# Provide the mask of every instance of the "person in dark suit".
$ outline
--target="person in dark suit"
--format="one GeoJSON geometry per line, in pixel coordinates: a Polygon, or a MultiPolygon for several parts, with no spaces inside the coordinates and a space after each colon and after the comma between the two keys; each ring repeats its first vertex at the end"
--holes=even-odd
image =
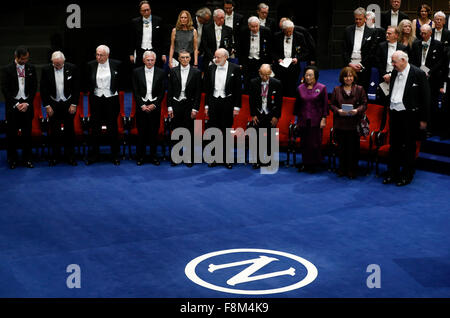
{"type": "Polygon", "coordinates": [[[130,36],[129,55],[131,63],[135,64],[135,66],[143,66],[141,58],[144,52],[148,50],[154,51],[157,55],[161,57],[156,63],[157,66],[161,67],[167,62],[166,54],[168,41],[165,40],[164,35],[165,30],[161,18],[152,14],[150,5],[148,1],[140,1],[139,8],[141,16],[131,20],[130,29],[130,36]]]}
{"type": "Polygon", "coordinates": [[[269,29],[273,35],[275,33],[277,28],[277,24],[275,20],[267,15],[269,15],[269,7],[268,5],[264,3],[260,3],[257,7],[257,15],[260,22],[260,25],[265,27],[269,29]]]}
{"type": "Polygon", "coordinates": [[[386,30],[388,26],[398,26],[400,22],[404,19],[409,19],[409,16],[405,13],[401,11],[400,10],[401,4],[401,0],[390,0],[390,10],[381,13],[380,18],[380,26],[384,29],[386,30]]]}
{"type": "Polygon", "coordinates": [[[66,62],[64,54],[59,51],[55,51],[52,55],[51,59],[52,63],[44,67],[41,74],[40,89],[42,101],[49,118],[50,128],[50,138],[53,152],[49,162],[51,166],[55,165],[60,155],[61,139],[63,139],[65,160],[71,165],[77,165],[74,156],[74,117],[76,112],[76,108],[79,102],[80,95],[79,70],[74,64],[66,62]],[[61,128],[62,123],[64,128],[62,132],[61,128]]]}
{"type": "Polygon", "coordinates": [[[282,91],[282,85],[279,80],[271,77],[272,71],[270,64],[264,64],[260,67],[259,76],[251,80],[249,97],[250,113],[252,118],[253,126],[258,129],[257,156],[257,160],[253,164],[253,168],[256,169],[262,165],[261,160],[261,156],[272,156],[271,149],[271,128],[276,128],[281,114],[282,102],[283,98],[282,91]],[[262,151],[259,148],[259,140],[261,137],[261,133],[258,128],[267,128],[267,148],[262,151]]]}
{"type": "MultiPolygon", "coordinates": [[[[168,89],[167,95],[168,115],[171,119],[172,123],[172,129],[174,130],[180,127],[188,129],[191,134],[191,147],[190,151],[191,155],[191,161],[186,163],[186,165],[191,168],[194,163],[194,121],[199,111],[202,86],[202,72],[196,68],[190,67],[190,61],[191,57],[189,52],[185,51],[181,51],[178,55],[180,64],[176,67],[172,68],[169,74],[168,89]]],[[[172,161],[172,166],[176,165],[176,163],[172,161]]]]}
{"type": "Polygon", "coordinates": [[[372,29],[373,29],[373,33],[375,45],[376,46],[380,43],[384,41],[386,36],[386,29],[383,28],[379,26],[377,26],[376,21],[376,16],[374,12],[372,11],[367,11],[366,14],[366,26],[372,29]]]}
{"type": "Polygon", "coordinates": [[[208,66],[214,62],[212,62],[214,55],[215,51],[220,48],[226,48],[230,55],[233,53],[233,31],[229,26],[224,25],[225,19],[225,12],[221,9],[217,9],[213,11],[213,23],[208,24],[203,28],[201,44],[203,46],[202,50],[204,53],[203,61],[204,65],[203,69],[207,69],[208,66]]]}
{"type": "Polygon", "coordinates": [[[378,44],[375,57],[376,62],[376,66],[378,70],[380,77],[380,83],[384,81],[384,82],[389,83],[390,75],[393,70],[393,67],[391,63],[392,59],[391,60],[392,55],[395,51],[400,50],[407,52],[407,47],[402,44],[398,41],[399,36],[399,32],[397,28],[392,26],[389,26],[386,32],[386,40],[378,44]]]}
{"type": "MultiPolygon", "coordinates": [[[[232,127],[235,115],[237,116],[241,107],[241,102],[242,94],[241,89],[242,85],[241,80],[241,70],[238,64],[228,62],[229,55],[227,50],[223,49],[218,49],[215,53],[214,58],[215,64],[209,66],[204,78],[205,94],[206,92],[205,101],[206,99],[205,107],[206,117],[209,117],[208,126],[217,128],[221,130],[224,138],[223,144],[224,148],[223,155],[223,161],[226,168],[231,169],[232,167],[231,163],[226,161],[226,129],[232,127]]],[[[209,163],[209,166],[216,166],[217,162],[209,163]]]]}
{"type": "Polygon", "coordinates": [[[441,85],[443,69],[442,64],[444,56],[444,48],[441,42],[435,40],[431,37],[432,33],[431,27],[427,24],[426,24],[421,27],[421,32],[422,40],[417,40],[413,43],[410,56],[410,63],[417,67],[422,68],[425,72],[430,86],[431,102],[430,106],[431,116],[427,126],[427,128],[431,134],[437,134],[439,130],[438,124],[439,120],[438,99],[440,92],[439,92],[441,85]]]}
{"type": "Polygon", "coordinates": [[[450,125],[448,124],[450,121],[450,50],[445,50],[445,55],[443,65],[444,70],[443,75],[442,85],[440,89],[442,96],[442,108],[443,113],[441,123],[442,123],[441,128],[442,128],[441,133],[441,140],[450,139],[450,125]]]}
{"type": "MultiPolygon", "coordinates": [[[[239,40],[239,32],[241,28],[244,21],[244,15],[240,14],[234,10],[235,5],[233,0],[224,0],[224,4],[223,9],[225,13],[225,24],[233,30],[232,46],[235,51],[237,47],[238,46],[236,42],[239,40]]],[[[231,57],[234,54],[230,54],[231,57]]]]}
{"type": "Polygon", "coordinates": [[[375,47],[375,39],[373,35],[373,29],[369,28],[365,25],[366,19],[366,11],[362,8],[357,8],[354,13],[355,24],[345,28],[344,35],[344,49],[343,53],[344,57],[344,65],[352,67],[358,75],[358,84],[363,86],[366,92],[367,92],[369,85],[371,69],[373,61],[372,59],[375,47]]]}
{"type": "MultiPolygon", "coordinates": [[[[309,53],[309,55],[305,61],[306,61],[308,65],[315,65],[316,63],[317,57],[316,44],[314,39],[310,32],[309,33],[308,29],[302,26],[298,25],[294,25],[294,32],[297,32],[303,35],[306,44],[306,48],[309,53]]],[[[290,19],[286,17],[282,17],[279,22],[279,25],[280,31],[274,34],[276,35],[273,36],[277,37],[280,32],[283,32],[283,25],[284,21],[288,20],[291,21],[290,19]]]]}
{"type": "Polygon", "coordinates": [[[351,67],[347,66],[342,69],[339,76],[340,86],[335,87],[330,98],[330,107],[334,114],[333,119],[333,125],[335,137],[338,145],[339,161],[339,167],[337,173],[340,177],[347,175],[351,179],[357,178],[360,144],[360,136],[357,129],[358,124],[367,109],[367,95],[363,87],[354,83],[357,76],[355,70],[351,67]],[[353,106],[351,110],[345,110],[343,106],[345,104],[353,106]]]}
{"type": "Polygon", "coordinates": [[[248,27],[243,27],[240,33],[238,53],[239,64],[242,66],[244,78],[244,91],[248,93],[250,80],[258,76],[259,69],[262,64],[271,64],[272,60],[271,56],[272,48],[272,36],[270,30],[261,26],[258,18],[254,16],[248,19],[248,27]]]}
{"type": "Polygon", "coordinates": [[[108,137],[111,148],[111,154],[114,165],[120,165],[119,152],[120,149],[118,137],[118,117],[120,110],[119,92],[121,88],[121,79],[122,73],[120,61],[109,58],[110,48],[104,45],[99,45],[96,50],[96,59],[88,63],[86,73],[87,77],[85,81],[89,93],[90,113],[91,115],[90,120],[92,131],[92,148],[89,152],[88,158],[86,163],[90,165],[98,160],[102,125],[106,124],[108,137]]]}
{"type": "MultiPolygon", "coordinates": [[[[195,18],[193,20],[193,26],[196,30],[198,35],[198,57],[200,61],[202,61],[204,56],[204,51],[203,53],[202,48],[201,41],[203,32],[203,28],[210,23],[211,23],[211,17],[212,15],[211,10],[207,7],[203,7],[199,9],[198,9],[195,14],[195,18]]],[[[199,63],[200,67],[203,67],[203,63],[199,63]]]]}
{"type": "Polygon", "coordinates": [[[445,25],[446,18],[445,13],[441,12],[443,11],[437,11],[434,16],[435,28],[433,28],[432,33],[432,38],[436,40],[441,42],[444,46],[444,48],[448,49],[450,45],[450,30],[449,30],[444,27],[445,25]]]}
{"type": "Polygon", "coordinates": [[[283,88],[283,96],[292,97],[296,96],[296,89],[298,85],[300,73],[300,61],[310,60],[308,57],[310,53],[303,35],[294,31],[294,25],[292,21],[288,20],[283,22],[283,31],[275,35],[273,46],[274,71],[276,78],[281,81],[283,88]],[[286,58],[291,58],[292,62],[286,67],[281,65],[286,58]]]}
{"type": "Polygon", "coordinates": [[[165,74],[164,70],[154,66],[157,58],[156,54],[151,51],[145,51],[143,57],[143,62],[145,65],[134,70],[132,76],[133,91],[136,104],[136,120],[138,132],[138,139],[136,151],[136,164],[140,166],[144,163],[145,158],[147,141],[149,141],[150,147],[150,162],[155,165],[159,165],[160,163],[157,157],[157,141],[161,117],[161,105],[165,92],[164,86],[165,74]]]}
{"type": "Polygon", "coordinates": [[[17,147],[19,143],[18,130],[21,130],[23,146],[22,158],[26,167],[33,168],[32,157],[32,142],[31,138],[32,122],[34,115],[33,103],[37,88],[37,79],[35,67],[28,63],[30,55],[29,49],[21,46],[16,49],[14,53],[15,58],[13,63],[6,65],[3,70],[2,83],[2,91],[5,98],[5,104],[7,127],[7,157],[9,168],[13,169],[17,166],[18,160],[17,147]]]}
{"type": "Polygon", "coordinates": [[[392,57],[392,63],[394,66],[390,82],[390,105],[389,109],[390,119],[389,125],[390,133],[390,144],[387,176],[383,179],[383,184],[396,183],[397,186],[403,186],[409,184],[412,180],[415,172],[414,165],[416,150],[416,141],[419,135],[420,130],[425,130],[427,125],[428,119],[430,95],[429,85],[425,73],[419,68],[409,63],[408,55],[402,51],[396,51],[392,57]]]}

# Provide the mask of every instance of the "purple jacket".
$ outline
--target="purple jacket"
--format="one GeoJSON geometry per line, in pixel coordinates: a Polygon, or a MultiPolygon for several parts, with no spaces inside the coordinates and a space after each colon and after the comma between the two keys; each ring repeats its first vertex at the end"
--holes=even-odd
{"type": "Polygon", "coordinates": [[[326,86],[322,84],[317,82],[312,89],[308,89],[305,84],[301,84],[297,89],[297,97],[294,110],[294,115],[298,116],[298,120],[297,123],[302,127],[306,126],[306,123],[308,119],[311,121],[311,127],[316,127],[320,125],[321,119],[328,116],[328,96],[326,86]]]}

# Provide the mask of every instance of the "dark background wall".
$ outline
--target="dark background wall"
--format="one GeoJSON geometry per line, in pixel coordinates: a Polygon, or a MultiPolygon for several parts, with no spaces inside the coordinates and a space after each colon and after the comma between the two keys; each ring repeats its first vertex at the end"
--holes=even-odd
{"type": "MultiPolygon", "coordinates": [[[[138,8],[139,1],[72,0],[52,1],[46,0],[42,1],[22,0],[19,4],[15,1],[3,2],[0,12],[0,67],[13,61],[13,50],[19,45],[26,45],[31,49],[32,62],[39,68],[49,61],[49,57],[54,50],[62,50],[69,61],[82,65],[95,58],[95,48],[102,43],[111,47],[111,57],[127,62],[128,58],[127,52],[128,38],[127,29],[130,19],[139,15],[138,8]],[[66,12],[66,8],[71,2],[81,6],[81,29],[68,29],[66,23],[67,17],[71,14],[66,12]]],[[[366,7],[372,3],[378,3],[383,11],[390,1],[319,0],[313,1],[273,0],[264,2],[270,6],[270,16],[278,20],[284,16],[288,16],[297,24],[309,28],[316,39],[318,48],[318,62],[321,69],[342,67],[341,51],[343,31],[346,25],[352,24],[353,19],[352,12],[358,6],[366,7]]],[[[222,1],[206,0],[193,0],[189,1],[171,0],[166,1],[150,0],[153,14],[161,16],[167,25],[167,39],[181,9],[188,9],[193,15],[198,8],[206,5],[212,9],[222,6],[222,1]]],[[[248,17],[255,14],[257,4],[262,1],[242,1],[236,0],[236,10],[248,17]]],[[[416,15],[417,6],[422,1],[404,0],[402,4],[402,10],[407,12],[412,20],[416,15]]],[[[448,0],[434,0],[425,2],[431,5],[434,11],[443,10],[448,13],[448,0]]],[[[0,94],[0,101],[4,98],[0,94]]]]}

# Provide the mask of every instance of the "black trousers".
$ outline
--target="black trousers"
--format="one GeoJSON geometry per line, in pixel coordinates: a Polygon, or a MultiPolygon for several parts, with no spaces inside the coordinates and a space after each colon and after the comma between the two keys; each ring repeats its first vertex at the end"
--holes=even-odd
{"type": "MultiPolygon", "coordinates": [[[[275,128],[277,127],[272,127],[271,121],[274,116],[271,114],[264,114],[259,113],[257,115],[259,123],[258,124],[258,125],[254,127],[257,129],[257,163],[261,164],[261,156],[268,157],[268,156],[272,156],[271,141],[272,134],[271,133],[271,128],[275,128]],[[266,148],[264,148],[260,155],[260,139],[262,138],[266,138],[267,143],[266,144],[266,148]],[[266,128],[266,135],[263,135],[263,132],[258,129],[260,128],[266,128]]],[[[264,160],[267,164],[266,160],[268,159],[264,160]]]]}
{"type": "Polygon", "coordinates": [[[398,111],[390,110],[390,143],[389,154],[388,173],[395,178],[401,177],[412,178],[415,171],[414,165],[415,161],[416,145],[416,141],[418,137],[419,127],[419,121],[413,112],[403,111],[398,111]]]}
{"type": "MultiPolygon", "coordinates": [[[[156,109],[148,113],[138,110],[136,116],[136,120],[138,132],[138,138],[136,152],[138,159],[143,159],[146,154],[146,147],[148,143],[150,146],[150,155],[152,158],[156,158],[158,139],[158,135],[160,124],[161,108],[157,107],[156,109]]],[[[149,102],[145,104],[147,105],[153,104],[149,102]]]]}
{"type": "MultiPolygon", "coordinates": [[[[7,155],[8,161],[17,161],[18,157],[17,150],[22,143],[22,156],[24,161],[30,161],[32,158],[32,140],[31,133],[32,129],[33,109],[32,105],[29,106],[26,112],[21,112],[15,108],[12,109],[13,105],[6,105],[6,109],[11,109],[6,112],[7,128],[7,155]],[[18,132],[19,128],[21,131],[21,135],[19,138],[18,132]]],[[[21,103],[25,101],[19,100],[15,102],[21,103]]]]}
{"type": "Polygon", "coordinates": [[[356,129],[348,130],[336,129],[336,136],[338,145],[339,163],[339,170],[345,173],[357,173],[358,168],[360,145],[360,138],[359,134],[356,129]]]}
{"type": "Polygon", "coordinates": [[[54,158],[60,155],[60,150],[62,145],[64,145],[64,154],[67,159],[73,159],[74,151],[74,120],[75,114],[70,114],[69,111],[70,106],[70,102],[58,102],[54,101],[50,105],[55,113],[49,118],[50,132],[50,143],[52,147],[53,153],[54,158]]]}
{"type": "Polygon", "coordinates": [[[120,110],[119,96],[113,96],[108,98],[103,96],[102,97],[98,97],[93,94],[90,95],[91,111],[91,119],[90,117],[92,132],[92,152],[91,157],[95,157],[98,156],[101,136],[102,132],[102,126],[106,125],[107,129],[106,130],[107,138],[111,148],[111,154],[115,159],[119,157],[119,153],[120,149],[118,137],[118,117],[120,110]]]}
{"type": "Polygon", "coordinates": [[[233,114],[234,108],[231,102],[231,97],[223,98],[217,98],[213,97],[211,102],[209,106],[208,113],[209,117],[208,128],[212,128],[212,127],[220,129],[223,135],[223,162],[226,162],[226,128],[232,128],[234,120],[233,114]]]}
{"type": "Polygon", "coordinates": [[[193,107],[188,100],[184,100],[180,101],[173,101],[173,112],[174,116],[172,119],[172,128],[171,126],[172,131],[178,128],[185,128],[189,130],[191,137],[191,147],[190,151],[191,155],[191,163],[195,162],[194,161],[194,121],[191,117],[193,107]]]}

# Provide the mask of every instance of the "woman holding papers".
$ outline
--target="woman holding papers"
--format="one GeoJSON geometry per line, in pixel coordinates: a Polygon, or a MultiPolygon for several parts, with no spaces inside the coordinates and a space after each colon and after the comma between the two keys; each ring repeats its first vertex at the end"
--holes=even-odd
{"type": "Polygon", "coordinates": [[[308,66],[305,70],[305,82],[297,88],[297,95],[294,113],[297,117],[297,126],[300,132],[301,138],[302,164],[298,171],[303,171],[314,172],[321,163],[322,159],[321,151],[322,135],[322,130],[326,125],[326,118],[328,114],[328,96],[326,86],[318,82],[319,72],[315,66],[308,66]]]}
{"type": "Polygon", "coordinates": [[[347,176],[351,179],[355,178],[357,174],[359,156],[360,138],[357,128],[358,124],[367,108],[367,97],[363,87],[355,84],[357,75],[355,71],[350,67],[346,67],[341,70],[339,78],[341,85],[334,88],[330,102],[330,107],[334,114],[334,120],[333,124],[338,145],[339,159],[339,163],[338,176],[347,176]]]}

